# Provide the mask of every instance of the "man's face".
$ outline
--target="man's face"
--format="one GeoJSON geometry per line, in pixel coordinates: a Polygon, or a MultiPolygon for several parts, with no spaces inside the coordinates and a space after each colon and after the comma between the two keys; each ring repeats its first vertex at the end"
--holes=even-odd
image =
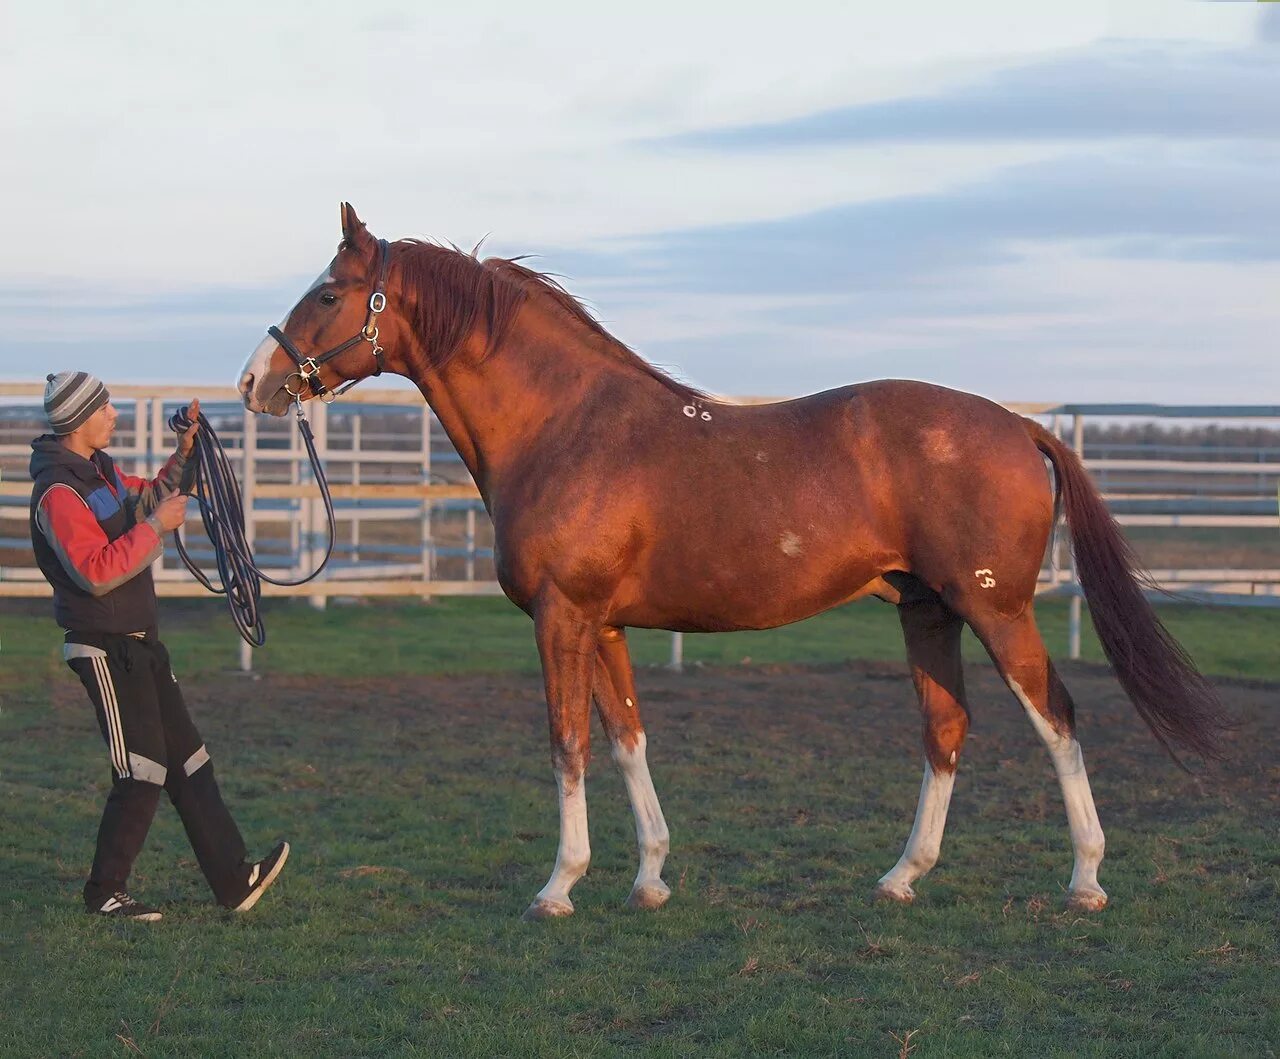
{"type": "Polygon", "coordinates": [[[117,423],[118,413],[112,404],[109,402],[100,408],[74,432],[89,447],[95,450],[102,450],[109,446],[117,423]]]}

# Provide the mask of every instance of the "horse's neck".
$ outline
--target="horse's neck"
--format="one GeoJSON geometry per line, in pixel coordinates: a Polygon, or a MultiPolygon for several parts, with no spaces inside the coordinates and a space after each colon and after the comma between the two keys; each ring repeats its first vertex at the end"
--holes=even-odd
{"type": "Polygon", "coordinates": [[[562,429],[596,388],[633,375],[636,388],[643,391],[656,384],[646,374],[603,350],[574,326],[556,325],[553,317],[544,312],[522,312],[499,347],[484,355],[481,336],[473,336],[443,368],[427,370],[413,377],[487,501],[492,482],[536,445],[547,431],[562,429]]]}

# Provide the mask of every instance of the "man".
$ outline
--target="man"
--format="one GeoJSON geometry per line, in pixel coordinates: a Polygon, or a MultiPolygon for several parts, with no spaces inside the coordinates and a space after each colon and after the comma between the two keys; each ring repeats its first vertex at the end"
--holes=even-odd
{"type": "Polygon", "coordinates": [[[187,711],[165,647],[159,639],[157,605],[150,565],[162,554],[164,534],[183,524],[194,464],[188,464],[198,426],[199,402],[193,399],[187,411],[192,426],[179,438],[177,450],[153,481],[121,474],[106,453],[118,417],[103,383],[83,371],[48,375],[43,404],[53,433],[34,439],[30,472],[34,483],[30,512],[31,535],[38,565],[54,590],[54,617],[65,632],[64,657],[87,690],[111,758],[112,784],[100,824],[94,861],[83,894],[89,913],[145,921],[160,920],[161,913],[128,895],[127,880],[153,819],[162,788],[177,809],[201,869],[220,905],[247,912],[276,878],[290,851],[283,841],[263,861],[248,863],[242,836],[222,800],[205,745],[187,711]]]}

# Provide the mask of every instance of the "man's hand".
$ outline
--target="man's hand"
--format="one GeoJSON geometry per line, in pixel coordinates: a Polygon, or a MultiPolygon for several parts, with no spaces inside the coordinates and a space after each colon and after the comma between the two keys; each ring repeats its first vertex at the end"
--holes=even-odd
{"type": "Polygon", "coordinates": [[[157,520],[166,532],[172,531],[182,526],[185,520],[185,515],[188,499],[186,495],[176,493],[164,499],[156,506],[152,517],[157,520]]]}
{"type": "Polygon", "coordinates": [[[194,448],[195,436],[199,429],[198,415],[200,411],[199,398],[193,398],[186,411],[187,418],[191,425],[179,438],[178,452],[185,458],[189,457],[194,448]]]}

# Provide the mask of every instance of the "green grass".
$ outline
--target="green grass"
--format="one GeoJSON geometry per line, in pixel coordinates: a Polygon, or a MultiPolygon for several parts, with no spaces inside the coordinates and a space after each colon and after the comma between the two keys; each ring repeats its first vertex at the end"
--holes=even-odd
{"type": "MultiPolygon", "coordinates": [[[[78,684],[65,672],[43,603],[0,610],[0,999],[0,1055],[291,1056],[897,1056],[909,1030],[912,1056],[1268,1056],[1280,1048],[1276,750],[1273,686],[1226,687],[1243,720],[1230,767],[1193,782],[1164,761],[1104,673],[1067,665],[1109,845],[1102,876],[1114,906],[1089,918],[1061,911],[1070,858],[1060,798],[1041,749],[986,665],[970,667],[976,729],[965,754],[943,858],[912,909],[867,905],[869,887],[897,856],[909,827],[919,780],[918,720],[900,667],[835,665],[850,657],[900,660],[902,649],[892,608],[865,603],[774,633],[686,638],[686,660],[715,663],[681,678],[655,669],[639,674],[656,784],[673,831],[672,904],[654,915],[622,908],[634,869],[634,836],[621,780],[600,748],[589,777],[593,861],[571,920],[530,926],[518,919],[555,859],[555,806],[530,623],[501,600],[450,600],[428,605],[272,606],[260,682],[226,674],[237,658],[234,635],[217,605],[166,606],[166,635],[229,801],[255,850],[284,831],[297,850],[279,886],[250,917],[233,918],[211,907],[174,814],[164,805],[135,874],[136,891],[167,909],[155,927],[90,921],[76,903],[104,793],[105,757],[78,684]]],[[[1280,612],[1168,609],[1167,622],[1209,672],[1278,680],[1280,612]]],[[[1064,657],[1065,607],[1041,607],[1050,648],[1064,657]]],[[[667,637],[633,633],[640,664],[666,661],[667,637]]]]}
{"type": "MultiPolygon", "coordinates": [[[[360,675],[521,671],[538,668],[530,620],[503,598],[450,598],[427,603],[385,602],[334,604],[320,612],[301,602],[269,601],[266,612],[267,645],[254,654],[254,670],[268,674],[360,675]]],[[[762,632],[685,636],[685,662],[727,665],[743,662],[818,664],[854,659],[899,660],[904,654],[895,608],[876,602],[863,602],[834,610],[794,625],[762,632]]],[[[1182,605],[1160,606],[1161,617],[1206,673],[1222,676],[1280,680],[1280,610],[1182,605]]],[[[219,600],[165,602],[163,636],[189,676],[237,669],[239,641],[219,600]]],[[[0,672],[29,679],[34,664],[42,674],[60,649],[60,633],[46,617],[47,604],[41,601],[0,607],[0,672]]],[[[1059,660],[1067,656],[1067,604],[1063,601],[1041,601],[1036,614],[1050,653],[1059,660]]],[[[670,634],[634,629],[628,637],[637,665],[665,664],[670,655],[670,634]]],[[[1105,660],[1085,613],[1082,659],[1095,662],[1105,660]]],[[[969,658],[986,660],[983,649],[968,635],[965,649],[969,658]]]]}

